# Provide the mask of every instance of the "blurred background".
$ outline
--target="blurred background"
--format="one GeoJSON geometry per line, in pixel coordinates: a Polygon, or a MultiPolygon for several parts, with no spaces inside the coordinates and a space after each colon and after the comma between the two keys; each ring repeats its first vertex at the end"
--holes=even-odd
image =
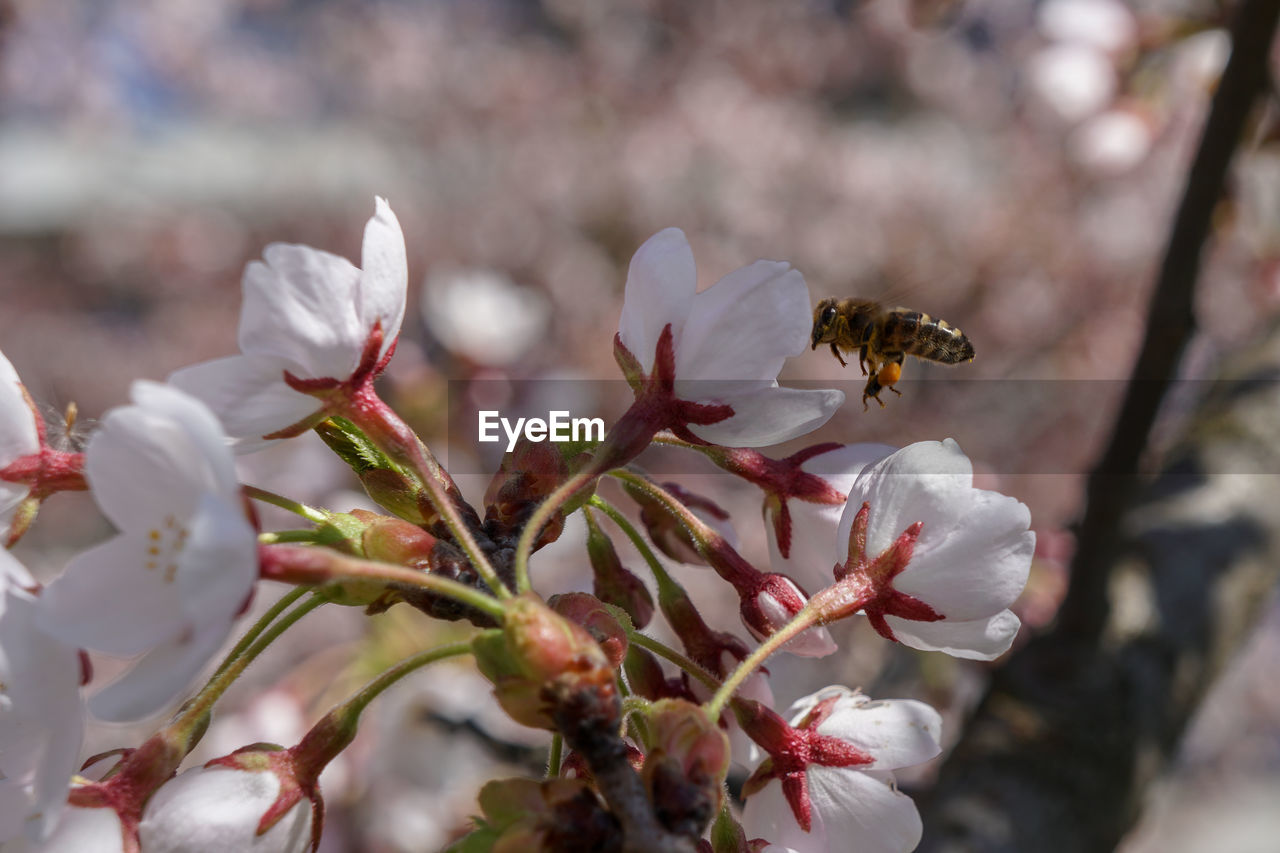
{"type": "MultiPolygon", "coordinates": [[[[478,501],[498,456],[475,442],[476,408],[565,408],[612,422],[629,398],[610,355],[628,259],[659,228],[681,226],[693,245],[702,286],[759,257],[789,260],[806,276],[813,297],[867,295],[930,313],[965,329],[978,358],[955,369],[913,362],[884,410],[858,404],[863,379],[820,350],[790,361],[783,382],[843,387],[851,400],[824,430],[780,452],[819,440],[905,442],[953,436],[974,461],[981,485],[1015,495],[1031,507],[1040,552],[1020,611],[1030,632],[1049,623],[1064,589],[1084,476],[1104,445],[1143,330],[1145,307],[1205,109],[1228,53],[1227,4],[1205,0],[879,0],[875,2],[592,0],[0,0],[0,346],[56,424],[68,401],[79,405],[78,433],[127,396],[128,383],[234,351],[241,269],[271,241],[303,242],[356,259],[375,193],[389,198],[406,232],[411,305],[384,390],[478,501]]],[[[542,741],[487,710],[487,688],[450,669],[384,698],[376,721],[325,782],[329,824],[322,850],[433,851],[466,826],[478,784],[490,776],[537,771],[542,741]]],[[[1272,850],[1280,831],[1280,686],[1269,676],[1280,652],[1280,614],[1274,608],[1201,712],[1172,776],[1122,849],[1126,851],[1272,850]]],[[[1167,441],[1222,356],[1263,331],[1280,303],[1280,162],[1268,115],[1258,118],[1235,165],[1198,288],[1198,331],[1156,437],[1167,441]]],[[[256,740],[290,741],[347,685],[414,647],[425,617],[394,611],[374,621],[327,609],[299,626],[290,658],[261,662],[236,714],[224,714],[206,745],[210,756],[256,740]]],[[[857,625],[843,632],[841,661],[777,661],[773,686],[782,704],[832,681],[931,700],[957,726],[984,679],[982,666],[890,649],[857,625]]],[[[302,439],[243,461],[246,481],[339,510],[362,504],[353,479],[317,442],[302,439]]],[[[60,496],[46,506],[19,555],[47,575],[107,530],[86,497],[60,496]]],[[[757,493],[693,461],[654,454],[654,468],[730,508],[745,555],[767,563],[757,493]]],[[[574,528],[541,556],[543,589],[590,588],[574,528]]],[[[740,632],[727,591],[710,573],[680,569],[693,594],[740,632]]],[[[120,746],[125,733],[101,730],[89,746],[120,746]]]]}

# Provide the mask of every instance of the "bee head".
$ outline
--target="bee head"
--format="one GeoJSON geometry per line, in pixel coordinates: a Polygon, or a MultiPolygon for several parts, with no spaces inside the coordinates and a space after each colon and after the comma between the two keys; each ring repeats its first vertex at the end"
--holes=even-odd
{"type": "Polygon", "coordinates": [[[833,298],[826,298],[819,302],[814,311],[814,321],[811,338],[811,349],[815,349],[821,343],[828,342],[834,339],[834,325],[838,316],[837,300],[833,298]]]}

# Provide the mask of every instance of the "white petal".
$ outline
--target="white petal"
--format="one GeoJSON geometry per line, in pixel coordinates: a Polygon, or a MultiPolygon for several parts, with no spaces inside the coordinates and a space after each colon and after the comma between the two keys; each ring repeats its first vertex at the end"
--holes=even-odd
{"type": "Polygon", "coordinates": [[[40,448],[34,415],[22,391],[20,378],[6,357],[0,352],[0,468],[4,467],[19,457],[37,452],[40,448]]]}
{"type": "MultiPolygon", "coordinates": [[[[766,520],[765,529],[770,549],[771,563],[775,571],[789,575],[810,591],[827,587],[834,581],[833,566],[845,558],[845,547],[837,543],[837,532],[845,504],[816,504],[793,499],[788,501],[791,524],[791,542],[789,555],[785,560],[779,551],[772,514],[766,520]]],[[[848,445],[814,456],[802,463],[801,470],[822,478],[834,489],[847,497],[857,475],[868,465],[878,461],[893,452],[895,448],[882,444],[864,443],[848,445]]]]}
{"type": "MultiPolygon", "coordinates": [[[[784,262],[762,260],[735,271],[695,297],[676,347],[676,375],[679,380],[775,380],[786,357],[799,354],[807,346],[812,323],[808,291],[802,275],[784,262]]],[[[681,390],[677,382],[677,395],[690,400],[681,390]]]]}
{"type": "Polygon", "coordinates": [[[12,586],[31,588],[37,584],[23,564],[6,549],[0,548],[0,588],[6,588],[12,586]]]}
{"type": "Polygon", "coordinates": [[[404,237],[398,220],[385,199],[378,196],[375,200],[375,214],[367,223],[364,234],[358,310],[361,326],[367,331],[372,329],[376,321],[381,321],[384,338],[380,356],[384,354],[399,333],[405,312],[408,274],[404,237]]]}
{"type": "Polygon", "coordinates": [[[153,540],[148,533],[124,533],[81,554],[43,591],[41,623],[45,630],[70,644],[120,656],[137,655],[156,644],[181,634],[186,619],[175,577],[176,569],[166,559],[177,534],[172,531],[164,531],[162,540],[153,540]],[[159,555],[148,553],[156,541],[161,542],[159,555]]]}
{"type": "Polygon", "coordinates": [[[122,824],[116,812],[109,808],[73,808],[67,808],[53,835],[48,841],[34,849],[31,853],[124,853],[122,824]]]}
{"type": "Polygon", "coordinates": [[[922,702],[911,700],[867,700],[854,704],[840,703],[834,712],[818,725],[819,732],[846,740],[875,758],[874,764],[860,766],[860,770],[888,770],[920,764],[940,754],[941,719],[937,711],[922,702]]]}
{"type": "Polygon", "coordinates": [[[730,405],[735,413],[726,420],[708,426],[690,426],[690,432],[705,441],[731,447],[757,447],[777,444],[810,432],[823,425],[844,402],[844,393],[834,390],[805,390],[785,388],[776,386],[711,401],[730,405]]]}
{"type": "Polygon", "coordinates": [[[298,376],[301,367],[271,356],[249,356],[237,355],[209,361],[178,370],[169,376],[169,382],[204,401],[220,418],[228,435],[237,440],[235,450],[239,453],[260,449],[268,444],[261,437],[288,427],[316,412],[321,405],[317,399],[288,388],[282,375],[286,369],[298,376]]]}
{"type": "MultiPolygon", "coordinates": [[[[891,776],[840,768],[813,766],[809,771],[809,788],[815,814],[814,833],[821,833],[829,842],[829,850],[855,850],[859,853],[906,853],[916,848],[922,835],[922,826],[918,811],[912,799],[893,788],[891,776]]],[[[791,839],[800,840],[795,834],[791,839]]]]}
{"type": "Polygon", "coordinates": [[[260,836],[256,832],[260,819],[275,801],[281,787],[279,778],[271,772],[256,772],[216,766],[190,769],[162,786],[148,803],[139,826],[139,835],[143,850],[149,853],[221,853],[232,850],[259,853],[299,853],[309,848],[311,839],[311,802],[304,797],[266,833],[260,836]]]}
{"type": "Polygon", "coordinates": [[[188,525],[189,535],[179,560],[176,578],[179,594],[189,620],[194,624],[205,624],[231,620],[244,605],[257,577],[256,536],[238,504],[229,502],[216,495],[206,494],[188,525]]]}
{"type": "Polygon", "coordinates": [[[233,458],[225,451],[227,437],[218,419],[210,409],[197,398],[165,384],[143,380],[134,382],[131,388],[131,398],[136,405],[172,420],[185,430],[198,454],[188,460],[188,475],[204,489],[226,496],[238,495],[238,483],[233,458]]]}
{"type": "Polygon", "coordinates": [[[676,228],[667,228],[654,235],[639,248],[631,261],[625,286],[624,301],[619,323],[619,332],[622,342],[648,372],[653,366],[656,346],[664,327],[671,323],[674,340],[679,340],[696,291],[696,269],[692,251],[683,232],[676,228]]]}
{"type": "Polygon", "coordinates": [[[940,651],[960,658],[990,660],[1000,656],[1009,649],[1020,628],[1020,619],[1009,610],[1004,610],[989,618],[969,621],[953,621],[925,622],[904,620],[893,616],[886,616],[887,623],[899,641],[906,645],[925,651],[940,651]]]}
{"type": "Polygon", "coordinates": [[[90,698],[89,709],[99,719],[111,722],[133,721],[151,715],[173,700],[194,678],[216,652],[228,635],[231,626],[229,622],[223,625],[211,626],[200,633],[185,636],[181,641],[163,643],[144,656],[126,673],[90,698]]]}
{"type": "Polygon", "coordinates": [[[13,783],[3,791],[5,823],[12,830],[12,810],[20,807],[28,835],[37,839],[46,837],[59,817],[76,764],[83,731],[83,705],[80,696],[81,665],[76,650],[41,630],[38,623],[42,600],[12,586],[0,596],[0,775],[13,783]]]}
{"type": "Polygon", "coordinates": [[[1010,606],[1025,585],[1034,546],[1034,534],[1028,530],[1030,519],[1028,508],[1013,498],[972,487],[971,464],[951,439],[941,442],[923,442],[911,445],[868,468],[857,478],[837,535],[840,548],[845,549],[853,519],[864,500],[870,504],[867,545],[870,558],[882,553],[915,521],[924,523],[909,566],[894,580],[894,588],[925,601],[951,620],[983,619],[1010,606]]]}
{"type": "Polygon", "coordinates": [[[238,341],[244,355],[273,356],[298,365],[301,378],[347,378],[355,368],[368,333],[356,311],[360,271],[346,259],[304,245],[271,243],[264,251],[265,262],[250,262],[243,276],[243,298],[238,341]]]}
{"type": "Polygon", "coordinates": [[[235,493],[234,467],[223,436],[196,416],[200,403],[170,388],[158,397],[183,409],[185,400],[188,416],[178,417],[171,407],[125,406],[110,411],[86,449],[86,475],[101,510],[120,530],[146,530],[167,517],[182,519],[190,515],[203,492],[212,491],[229,496],[235,493]]]}

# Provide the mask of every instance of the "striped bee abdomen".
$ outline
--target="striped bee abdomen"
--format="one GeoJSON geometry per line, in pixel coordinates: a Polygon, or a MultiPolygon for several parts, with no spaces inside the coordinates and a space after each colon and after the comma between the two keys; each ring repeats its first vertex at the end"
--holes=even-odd
{"type": "Polygon", "coordinates": [[[934,318],[925,313],[898,308],[888,312],[881,329],[880,348],[884,353],[899,352],[946,364],[954,364],[970,360],[976,355],[972,344],[962,331],[943,320],[934,318]]]}

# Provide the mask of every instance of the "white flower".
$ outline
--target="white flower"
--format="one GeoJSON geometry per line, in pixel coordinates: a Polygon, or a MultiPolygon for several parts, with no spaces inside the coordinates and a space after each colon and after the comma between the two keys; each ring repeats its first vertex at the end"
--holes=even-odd
{"type": "MultiPolygon", "coordinates": [[[[40,453],[41,447],[36,420],[17,373],[7,358],[0,352],[0,471],[22,457],[40,453]]],[[[0,534],[7,528],[17,507],[29,495],[30,487],[27,482],[11,482],[0,477],[0,534]]]]}
{"type": "Polygon", "coordinates": [[[282,789],[281,780],[274,772],[246,770],[222,766],[192,768],[163,785],[148,802],[139,826],[140,845],[146,853],[224,853],[228,851],[251,851],[255,853],[301,853],[311,848],[312,802],[304,796],[296,802],[265,833],[258,834],[259,823],[276,802],[282,789]]]}
{"type": "MultiPolygon", "coordinates": [[[[42,843],[34,843],[14,846],[13,853],[125,853],[125,829],[117,812],[109,807],[83,807],[69,806],[63,811],[63,816],[52,836],[42,843]]],[[[4,848],[5,853],[10,853],[10,847],[7,843],[4,848]]]]}
{"type": "Polygon", "coordinates": [[[972,487],[972,465],[953,440],[915,443],[864,469],[852,485],[837,535],[837,559],[850,574],[841,582],[870,583],[877,597],[863,608],[880,634],[918,649],[942,651],[961,658],[994,659],[1009,648],[1021,622],[1009,609],[1026,584],[1035,543],[1027,507],[1012,497],[972,487]],[[865,546],[860,554],[850,553],[850,531],[865,524],[865,546]]]}
{"type": "Polygon", "coordinates": [[[365,227],[361,270],[342,257],[303,245],[273,244],[264,249],[264,262],[251,262],[244,272],[239,341],[242,354],[199,364],[175,372],[168,381],[208,403],[242,452],[264,446],[264,437],[301,425],[305,429],[324,405],[316,397],[295,389],[285,378],[286,373],[317,391],[340,389],[370,381],[381,368],[398,335],[405,310],[407,266],[403,235],[396,217],[385,200],[377,198],[375,214],[365,227]]]}
{"type": "Polygon", "coordinates": [[[453,352],[461,354],[478,364],[504,366],[517,362],[536,344],[546,337],[553,310],[549,301],[538,289],[516,285],[507,275],[495,271],[479,270],[437,270],[432,272],[422,290],[422,319],[435,337],[453,352]]]}
{"type": "Polygon", "coordinates": [[[690,432],[700,440],[729,446],[746,447],[776,444],[812,431],[826,422],[844,400],[842,392],[831,390],[800,390],[778,387],[777,375],[787,357],[800,354],[808,347],[811,323],[809,294],[802,275],[784,262],[761,260],[729,274],[701,293],[696,293],[696,272],[692,251],[682,231],[670,227],[653,236],[638,249],[630,265],[619,327],[619,340],[645,373],[673,380],[672,392],[679,402],[722,408],[715,422],[698,424],[694,418],[684,418],[690,432]],[[669,327],[673,353],[658,354],[665,328],[669,327]]]}
{"type": "Polygon", "coordinates": [[[83,704],[80,694],[82,668],[77,650],[44,633],[37,623],[42,600],[22,587],[33,588],[35,583],[16,559],[0,548],[0,692],[0,806],[0,841],[7,841],[25,832],[33,840],[46,839],[58,823],[76,765],[83,732],[83,704]]]}
{"type": "MultiPolygon", "coordinates": [[[[765,504],[766,529],[772,565],[775,571],[790,576],[811,592],[832,583],[831,543],[837,534],[846,503],[829,504],[767,496],[765,504]],[[778,529],[784,506],[789,530],[789,541],[786,557],[780,547],[778,529]]],[[[878,461],[893,452],[894,448],[887,445],[865,443],[840,446],[805,459],[799,466],[800,470],[820,478],[846,499],[858,474],[868,465],[878,461]]]]}
{"type": "Polygon", "coordinates": [[[89,700],[94,715],[110,720],[136,719],[157,710],[179,692],[218,649],[251,593],[257,573],[255,532],[245,517],[231,453],[216,418],[202,403],[174,388],[141,380],[132,387],[133,404],[110,411],[86,451],[86,474],[97,504],[121,534],[77,557],[44,593],[46,629],[79,646],[121,656],[147,654],[128,672],[89,700]]]}
{"type": "Polygon", "coordinates": [[[748,839],[763,838],[778,847],[810,853],[856,850],[860,853],[904,853],[918,845],[922,825],[913,801],[895,788],[891,770],[925,762],[940,753],[941,719],[931,707],[913,700],[874,700],[844,687],[828,687],[797,702],[791,708],[793,732],[784,751],[766,749],[771,755],[748,781],[742,824],[748,839]]]}

